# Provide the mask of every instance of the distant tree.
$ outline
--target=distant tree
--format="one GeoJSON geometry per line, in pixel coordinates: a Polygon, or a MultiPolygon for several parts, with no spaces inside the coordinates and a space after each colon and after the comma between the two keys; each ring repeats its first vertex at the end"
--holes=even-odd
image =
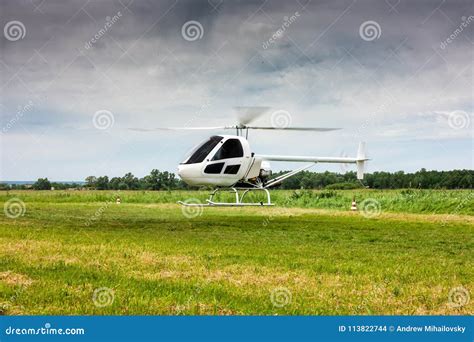
{"type": "Polygon", "coordinates": [[[154,190],[160,190],[162,186],[161,182],[160,171],[156,169],[153,169],[150,173],[149,175],[145,176],[142,180],[142,185],[145,189],[154,190]]]}
{"type": "Polygon", "coordinates": [[[33,189],[38,190],[50,190],[51,188],[51,184],[48,178],[39,178],[33,185],[33,189]]]}
{"type": "Polygon", "coordinates": [[[113,189],[120,190],[125,190],[129,189],[127,184],[123,182],[120,182],[116,188],[113,189]]]}
{"type": "Polygon", "coordinates": [[[89,176],[85,178],[86,186],[90,188],[95,188],[97,185],[97,178],[94,176],[89,176]]]}
{"type": "Polygon", "coordinates": [[[128,190],[134,190],[139,189],[140,185],[138,178],[133,175],[133,174],[129,172],[130,173],[125,174],[124,177],[121,178],[122,183],[126,184],[128,190]]]}
{"type": "Polygon", "coordinates": [[[162,188],[167,189],[167,190],[172,189],[176,187],[176,182],[175,175],[172,173],[167,172],[169,171],[165,171],[161,173],[160,172],[160,177],[162,188]]]}
{"type": "Polygon", "coordinates": [[[118,190],[122,181],[121,177],[114,177],[112,178],[111,178],[108,185],[109,189],[118,190]]]}
{"type": "MultiPolygon", "coordinates": [[[[283,189],[320,189],[324,188],[335,189],[349,189],[364,186],[377,189],[417,188],[430,189],[472,189],[474,185],[474,170],[430,171],[423,169],[413,173],[406,173],[402,171],[394,172],[376,172],[366,174],[362,184],[356,179],[356,172],[352,171],[341,174],[327,171],[322,173],[304,171],[286,179],[279,187],[283,189]]],[[[86,178],[86,186],[99,189],[128,190],[133,190],[137,189],[150,190],[194,189],[176,177],[174,173],[153,169],[149,175],[139,179],[129,172],[122,177],[113,177],[110,181],[106,176],[98,177],[90,176],[86,178]]],[[[21,189],[26,186],[12,184],[10,189],[21,189]]],[[[274,172],[273,177],[280,176],[288,171],[274,172]]]]}
{"type": "Polygon", "coordinates": [[[102,177],[98,177],[96,181],[96,188],[99,190],[107,190],[109,187],[109,181],[108,176],[100,176],[102,177]]]}
{"type": "Polygon", "coordinates": [[[67,188],[68,186],[68,184],[64,183],[52,182],[51,184],[51,188],[54,188],[56,190],[63,190],[67,188]]]}

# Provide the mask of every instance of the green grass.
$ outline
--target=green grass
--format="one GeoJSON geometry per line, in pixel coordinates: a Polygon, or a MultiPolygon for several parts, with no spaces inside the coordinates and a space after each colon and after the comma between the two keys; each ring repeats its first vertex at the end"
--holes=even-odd
{"type": "MultiPolygon", "coordinates": [[[[358,203],[362,203],[366,199],[375,199],[380,205],[381,210],[385,212],[412,213],[474,215],[474,192],[470,190],[419,190],[415,189],[393,190],[375,190],[358,189],[354,190],[272,190],[272,201],[279,206],[290,207],[347,210],[351,205],[352,198],[355,197],[358,203]]],[[[80,203],[103,202],[114,200],[118,194],[124,203],[175,203],[180,200],[191,198],[195,198],[203,202],[209,195],[209,191],[9,191],[0,191],[0,201],[5,201],[13,197],[18,197],[27,202],[62,203],[80,203]]],[[[234,196],[230,193],[224,193],[221,200],[232,200],[234,196]]],[[[263,200],[262,195],[251,195],[248,200],[263,200]]]]}
{"type": "Polygon", "coordinates": [[[472,194],[466,191],[416,191],[410,204],[402,204],[400,191],[359,191],[337,191],[336,195],[325,192],[276,192],[275,202],[281,201],[288,207],[272,208],[206,208],[199,217],[187,218],[175,201],[186,197],[203,198],[205,193],[121,192],[122,204],[116,205],[110,192],[42,192],[24,191],[0,193],[0,205],[10,198],[19,198],[24,201],[26,209],[24,215],[15,219],[0,215],[0,314],[280,314],[474,314],[473,302],[458,308],[450,306],[448,300],[450,290],[461,286],[474,294],[474,221],[472,216],[472,194]],[[381,203],[382,214],[371,219],[346,211],[354,192],[360,200],[372,197],[381,203]],[[95,290],[105,287],[114,290],[113,304],[102,307],[95,305],[92,298],[95,290]],[[291,301],[280,307],[271,302],[271,294],[280,288],[291,295],[291,301]],[[409,215],[396,212],[439,213],[443,215],[409,215]],[[296,207],[327,208],[332,210],[302,209],[296,207]]]}

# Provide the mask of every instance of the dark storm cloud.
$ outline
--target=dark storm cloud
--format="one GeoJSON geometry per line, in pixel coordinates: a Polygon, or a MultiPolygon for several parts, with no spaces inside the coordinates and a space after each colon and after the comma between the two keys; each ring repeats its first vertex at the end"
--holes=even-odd
{"type": "MultiPolygon", "coordinates": [[[[173,1],[54,1],[6,0],[1,3],[1,27],[12,21],[20,21],[26,28],[25,38],[13,41],[2,35],[0,39],[1,111],[2,124],[15,123],[2,137],[5,145],[13,152],[7,157],[28,166],[28,159],[15,160],[15,150],[34,149],[35,134],[49,127],[47,142],[58,147],[57,155],[68,154],[69,145],[59,143],[66,137],[89,128],[92,133],[83,141],[91,148],[100,148],[105,138],[125,140],[132,146],[137,141],[151,141],[152,137],[138,137],[123,129],[133,126],[233,123],[232,107],[238,105],[266,105],[291,112],[293,124],[340,126],[349,127],[342,133],[350,147],[359,139],[377,140],[382,150],[385,143],[410,139],[414,135],[419,139],[471,139],[470,126],[452,130],[448,123],[449,113],[460,110],[466,112],[470,121],[472,110],[472,93],[474,24],[468,20],[474,13],[472,1],[231,1],[227,0],[173,1]],[[114,126],[104,135],[98,135],[91,122],[94,113],[104,109],[111,111],[115,118],[114,126]],[[190,21],[198,22],[203,31],[198,39],[185,39],[182,34],[183,25],[190,21]],[[362,37],[360,31],[362,24],[374,21],[380,29],[376,38],[362,37]],[[19,115],[17,109],[31,102],[36,104],[34,109],[19,115]],[[442,46],[454,34],[454,39],[442,46]]],[[[172,145],[166,158],[152,161],[135,172],[146,172],[153,162],[171,170],[186,146],[172,145]]],[[[315,137],[315,143],[329,153],[339,148],[340,136],[315,137]]],[[[278,139],[273,135],[262,134],[255,140],[256,148],[274,149],[278,139]]],[[[300,143],[302,153],[315,153],[304,141],[305,137],[291,137],[296,144],[300,143]]],[[[467,149],[458,149],[450,155],[464,156],[467,149]]],[[[38,165],[38,174],[43,176],[48,166],[38,165]]],[[[124,159],[116,162],[126,164],[130,155],[117,153],[124,159]]],[[[94,161],[86,158],[77,162],[86,165],[94,161]]],[[[172,141],[172,136],[162,136],[160,141],[172,141]]],[[[7,175],[14,174],[13,168],[2,170],[7,175]]]]}

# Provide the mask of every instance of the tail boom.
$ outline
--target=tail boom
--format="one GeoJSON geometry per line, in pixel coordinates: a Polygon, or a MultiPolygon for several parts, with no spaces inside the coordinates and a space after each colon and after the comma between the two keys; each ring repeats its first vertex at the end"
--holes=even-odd
{"type": "Polygon", "coordinates": [[[370,159],[366,158],[365,147],[365,142],[361,142],[359,145],[357,156],[356,158],[342,157],[328,157],[306,156],[298,156],[276,155],[256,155],[255,157],[261,158],[262,160],[273,161],[302,162],[329,163],[356,164],[357,168],[357,179],[363,179],[364,175],[365,162],[370,159]]]}

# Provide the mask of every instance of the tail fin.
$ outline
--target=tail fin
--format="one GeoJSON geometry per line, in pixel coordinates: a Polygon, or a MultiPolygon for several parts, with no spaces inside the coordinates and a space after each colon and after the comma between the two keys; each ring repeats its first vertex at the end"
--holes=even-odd
{"type": "Polygon", "coordinates": [[[365,161],[367,161],[368,160],[366,156],[366,146],[365,142],[360,142],[359,145],[357,155],[357,159],[356,163],[357,167],[357,179],[362,180],[364,177],[365,161]]]}

